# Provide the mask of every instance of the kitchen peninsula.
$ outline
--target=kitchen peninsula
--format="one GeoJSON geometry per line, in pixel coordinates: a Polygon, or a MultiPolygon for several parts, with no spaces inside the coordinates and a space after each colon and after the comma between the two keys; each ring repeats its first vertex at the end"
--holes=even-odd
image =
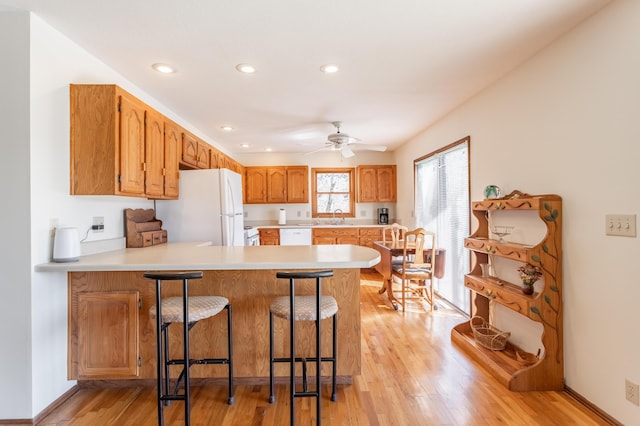
{"type": "MultiPolygon", "coordinates": [[[[323,280],[324,293],[335,296],[339,306],[338,323],[338,354],[337,373],[341,382],[347,383],[361,371],[359,269],[373,267],[380,259],[379,253],[371,248],[349,245],[271,246],[225,247],[194,243],[172,243],[144,248],[129,248],[81,257],[78,262],[41,264],[35,267],[36,272],[67,272],[69,321],[68,346],[68,378],[80,380],[150,379],[155,377],[155,326],[147,311],[154,303],[155,284],[143,278],[143,271],[166,271],[203,270],[204,278],[190,282],[190,295],[221,295],[229,299],[233,309],[234,376],[250,380],[268,377],[269,305],[272,298],[288,294],[288,283],[276,278],[276,271],[332,269],[335,276],[323,280]]],[[[223,348],[226,337],[226,319],[212,318],[201,322],[192,330],[190,343],[193,357],[214,355],[223,348]]],[[[195,366],[191,367],[194,378],[225,378],[225,366],[195,366]]],[[[285,353],[288,333],[284,325],[276,323],[276,353],[285,353]]],[[[165,282],[163,297],[177,295],[180,287],[165,282]]],[[[314,339],[300,339],[298,351],[308,351],[314,339]]],[[[324,328],[329,331],[323,334],[323,348],[330,348],[330,328],[324,328]]],[[[288,375],[287,366],[275,370],[277,375],[288,375]]],[[[313,283],[303,282],[301,288],[308,291],[313,283]]],[[[171,343],[181,343],[177,331],[171,343]]],[[[172,345],[172,351],[179,348],[172,345]]]]}

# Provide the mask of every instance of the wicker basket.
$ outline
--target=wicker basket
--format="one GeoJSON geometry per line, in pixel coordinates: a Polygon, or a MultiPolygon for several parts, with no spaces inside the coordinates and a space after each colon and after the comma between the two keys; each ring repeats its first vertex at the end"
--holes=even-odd
{"type": "Polygon", "coordinates": [[[474,338],[478,343],[487,348],[493,350],[504,350],[507,340],[510,336],[511,332],[504,332],[494,327],[485,321],[482,317],[475,316],[470,319],[470,325],[473,332],[474,338]]]}

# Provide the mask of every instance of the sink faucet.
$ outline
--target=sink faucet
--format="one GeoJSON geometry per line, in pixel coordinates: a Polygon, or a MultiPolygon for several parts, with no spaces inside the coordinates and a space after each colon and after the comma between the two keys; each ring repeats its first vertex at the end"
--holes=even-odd
{"type": "Polygon", "coordinates": [[[339,223],[335,221],[335,219],[336,213],[340,212],[341,216],[341,220],[340,223],[344,223],[345,219],[344,216],[344,212],[340,209],[335,209],[333,213],[333,222],[335,223],[339,223]]]}

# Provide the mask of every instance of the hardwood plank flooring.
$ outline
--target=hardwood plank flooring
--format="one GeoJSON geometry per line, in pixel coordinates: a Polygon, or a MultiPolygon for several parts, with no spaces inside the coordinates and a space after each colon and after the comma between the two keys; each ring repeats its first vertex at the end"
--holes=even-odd
{"type": "MultiPolygon", "coordinates": [[[[564,392],[510,392],[451,344],[450,328],[466,319],[461,314],[442,305],[433,313],[426,311],[417,303],[408,307],[405,313],[393,310],[385,295],[379,295],[380,276],[374,273],[363,273],[361,285],[362,339],[362,374],[354,377],[352,385],[338,385],[338,402],[329,401],[330,385],[323,385],[322,422],[326,426],[341,425],[603,425],[608,423],[564,392]]],[[[154,387],[91,389],[84,387],[38,423],[43,426],[66,425],[122,425],[151,426],[157,423],[154,387]]],[[[226,405],[227,391],[224,383],[192,387],[192,425],[287,425],[289,417],[288,386],[283,384],[276,385],[276,404],[268,404],[268,383],[261,385],[238,384],[234,406],[226,405]]],[[[314,399],[306,398],[296,401],[297,425],[312,425],[316,423],[314,399]]],[[[175,401],[165,412],[167,425],[183,424],[183,405],[175,401]]]]}

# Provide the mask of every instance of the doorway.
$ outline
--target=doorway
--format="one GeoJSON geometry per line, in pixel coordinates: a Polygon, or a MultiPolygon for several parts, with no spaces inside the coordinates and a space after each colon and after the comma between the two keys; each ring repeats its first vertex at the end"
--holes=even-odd
{"type": "Polygon", "coordinates": [[[470,293],[464,286],[464,275],[469,272],[470,258],[469,252],[463,248],[464,238],[469,235],[469,152],[470,136],[414,161],[415,175],[415,210],[416,226],[436,232],[438,246],[446,250],[445,273],[443,278],[435,281],[434,289],[440,296],[465,313],[470,314],[470,293]]]}

